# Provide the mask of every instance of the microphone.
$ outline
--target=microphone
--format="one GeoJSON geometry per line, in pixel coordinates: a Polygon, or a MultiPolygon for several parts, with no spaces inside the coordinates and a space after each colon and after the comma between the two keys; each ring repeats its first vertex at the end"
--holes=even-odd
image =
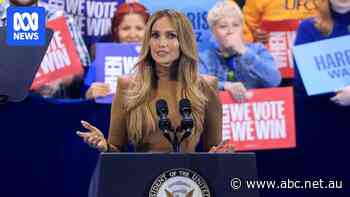
{"type": "Polygon", "coordinates": [[[192,131],[194,125],[192,116],[191,115],[192,110],[191,109],[191,103],[189,99],[185,98],[184,98],[180,100],[179,105],[179,111],[183,118],[181,122],[181,129],[185,131],[184,135],[182,137],[180,142],[181,142],[186,138],[191,135],[191,131],[192,131]]]}
{"type": "Polygon", "coordinates": [[[156,110],[158,117],[159,115],[159,120],[158,125],[160,129],[163,133],[166,138],[171,142],[172,141],[171,139],[168,131],[171,131],[171,123],[169,119],[167,118],[168,112],[168,107],[166,101],[162,99],[161,99],[156,102],[156,110]]]}

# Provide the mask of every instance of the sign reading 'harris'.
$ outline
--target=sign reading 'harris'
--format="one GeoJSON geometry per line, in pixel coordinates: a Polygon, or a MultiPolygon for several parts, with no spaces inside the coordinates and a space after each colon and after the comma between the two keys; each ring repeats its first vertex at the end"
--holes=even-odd
{"type": "Polygon", "coordinates": [[[15,46],[41,45],[45,45],[45,12],[44,8],[40,7],[9,7],[7,10],[7,44],[11,46],[17,45],[15,46]]]}
{"type": "Polygon", "coordinates": [[[299,70],[308,95],[313,95],[331,92],[333,92],[350,84],[350,46],[349,44],[350,36],[344,36],[340,37],[297,46],[293,49],[297,64],[299,70]]]}

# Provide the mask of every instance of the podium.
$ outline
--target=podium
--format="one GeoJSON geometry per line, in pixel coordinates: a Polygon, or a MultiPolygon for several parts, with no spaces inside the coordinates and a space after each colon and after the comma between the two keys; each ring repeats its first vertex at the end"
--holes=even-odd
{"type": "Polygon", "coordinates": [[[259,197],[258,191],[253,189],[248,189],[245,180],[257,180],[257,174],[255,154],[251,153],[230,154],[228,153],[195,153],[191,154],[171,153],[167,154],[157,153],[101,153],[98,164],[96,177],[97,193],[97,197],[122,197],[126,196],[139,197],[224,197],[234,196],[237,197],[259,197]]]}

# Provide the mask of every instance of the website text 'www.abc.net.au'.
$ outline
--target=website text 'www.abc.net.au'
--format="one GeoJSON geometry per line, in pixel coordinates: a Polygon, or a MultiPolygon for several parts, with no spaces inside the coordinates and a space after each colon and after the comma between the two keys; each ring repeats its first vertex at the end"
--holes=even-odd
{"type": "Polygon", "coordinates": [[[320,178],[321,179],[305,180],[288,179],[280,180],[262,180],[254,179],[250,180],[238,178],[232,178],[230,181],[230,185],[233,190],[239,190],[243,188],[255,190],[268,190],[270,189],[283,190],[326,190],[330,189],[335,190],[340,190],[345,189],[344,182],[343,180],[335,180],[327,179],[327,180],[320,178]]]}

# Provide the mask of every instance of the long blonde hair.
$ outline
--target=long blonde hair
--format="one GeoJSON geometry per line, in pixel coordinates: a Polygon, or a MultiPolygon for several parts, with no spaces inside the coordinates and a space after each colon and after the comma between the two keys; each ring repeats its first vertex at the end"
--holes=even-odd
{"type": "Polygon", "coordinates": [[[126,103],[128,134],[133,143],[136,144],[140,142],[144,136],[152,132],[156,131],[156,118],[151,115],[151,109],[150,102],[157,87],[157,82],[156,65],[150,53],[150,43],[152,27],[160,18],[166,17],[169,19],[176,30],[181,52],[178,61],[171,66],[171,78],[178,81],[178,86],[176,94],[176,99],[177,103],[181,98],[187,98],[191,101],[193,110],[192,114],[194,119],[194,134],[203,131],[202,125],[204,121],[205,108],[207,99],[200,88],[200,80],[197,71],[197,52],[194,34],[192,30],[192,26],[189,20],[182,13],[172,10],[160,10],[152,15],[147,24],[138,63],[135,66],[135,71],[132,76],[131,83],[126,94],[126,103]]]}
{"type": "Polygon", "coordinates": [[[330,35],[332,32],[334,24],[334,22],[331,15],[330,4],[329,0],[317,0],[316,3],[316,7],[317,13],[315,27],[324,35],[330,35]]]}

